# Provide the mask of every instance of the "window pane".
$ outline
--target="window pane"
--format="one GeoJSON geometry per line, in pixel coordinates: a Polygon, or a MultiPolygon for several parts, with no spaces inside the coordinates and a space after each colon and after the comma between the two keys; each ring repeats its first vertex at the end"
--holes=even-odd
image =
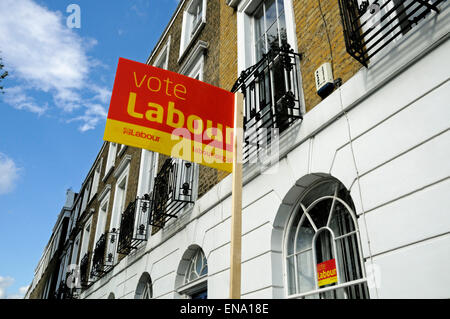
{"type": "Polygon", "coordinates": [[[278,26],[276,22],[272,25],[271,25],[267,32],[267,36],[268,48],[269,50],[275,47],[275,48],[281,46],[279,45],[279,41],[278,26]]]}
{"type": "Polygon", "coordinates": [[[285,17],[284,12],[279,18],[278,20],[279,24],[279,34],[281,46],[287,43],[287,33],[285,17]]]}
{"type": "Polygon", "coordinates": [[[318,229],[322,227],[327,226],[328,219],[332,204],[333,200],[332,198],[327,198],[318,202],[308,211],[313,221],[313,222],[317,228],[318,229]]]}
{"type": "Polygon", "coordinates": [[[202,272],[203,260],[202,256],[199,253],[196,258],[196,273],[199,274],[202,272]]]}
{"type": "Polygon", "coordinates": [[[331,218],[329,226],[332,229],[335,236],[336,237],[346,234],[355,230],[354,224],[350,214],[343,204],[336,200],[333,212],[331,218]]]}
{"type": "Polygon", "coordinates": [[[203,267],[201,272],[200,275],[200,276],[207,275],[208,268],[207,265],[203,265],[205,266],[203,267]]]}
{"type": "Polygon", "coordinates": [[[299,252],[303,250],[308,249],[312,247],[312,240],[315,233],[315,232],[309,221],[305,216],[304,220],[301,225],[298,233],[296,245],[296,249],[297,248],[296,252],[299,252]]]}
{"type": "Polygon", "coordinates": [[[355,280],[363,278],[362,270],[360,263],[360,257],[357,244],[357,234],[352,234],[352,235],[336,240],[337,262],[338,262],[340,279],[341,282],[346,282],[355,280]]]}
{"type": "Polygon", "coordinates": [[[316,239],[315,245],[316,259],[317,264],[327,261],[334,258],[334,255],[332,243],[332,237],[330,231],[326,230],[324,230],[319,233],[316,239]]]}
{"type": "Polygon", "coordinates": [[[263,13],[263,7],[261,6],[257,11],[254,16],[255,30],[255,39],[259,39],[263,34],[265,30],[264,24],[263,13]]]}
{"type": "Polygon", "coordinates": [[[296,293],[295,280],[296,276],[294,262],[294,256],[291,256],[287,258],[287,262],[288,282],[288,293],[290,294],[294,294],[296,293]]]}
{"type": "Polygon", "coordinates": [[[269,0],[265,2],[266,18],[266,26],[268,27],[272,25],[275,21],[277,17],[276,7],[275,0],[269,0]]]}
{"type": "Polygon", "coordinates": [[[278,4],[278,15],[280,15],[284,10],[284,0],[277,0],[278,4]]]}
{"type": "Polygon", "coordinates": [[[257,62],[261,60],[263,54],[266,53],[264,34],[255,44],[255,61],[257,62]]]}
{"type": "Polygon", "coordinates": [[[302,253],[297,256],[298,277],[299,289],[300,289],[299,293],[306,292],[315,289],[315,281],[314,268],[312,254],[312,249],[302,253]]]}

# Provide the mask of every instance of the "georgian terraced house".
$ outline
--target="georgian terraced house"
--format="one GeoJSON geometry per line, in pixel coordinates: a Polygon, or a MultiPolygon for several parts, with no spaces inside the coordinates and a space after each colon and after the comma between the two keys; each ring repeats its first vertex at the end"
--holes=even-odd
{"type": "MultiPolygon", "coordinates": [[[[449,40],[450,12],[447,0],[414,1],[410,0],[182,0],[146,63],[192,77],[230,91],[244,93],[244,140],[242,248],[242,298],[449,298],[450,228],[450,106],[450,45],[449,40]],[[335,264],[334,279],[324,282],[318,265],[327,265],[331,259],[335,264]],[[271,129],[270,139],[260,129],[271,129]]],[[[231,174],[140,149],[105,142],[78,192],[69,192],[25,298],[227,298],[229,294],[231,213],[231,174]]]]}

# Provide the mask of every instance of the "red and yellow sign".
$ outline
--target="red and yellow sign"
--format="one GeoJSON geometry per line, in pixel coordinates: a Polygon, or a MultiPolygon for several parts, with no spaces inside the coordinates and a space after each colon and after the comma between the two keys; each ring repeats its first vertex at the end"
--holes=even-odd
{"type": "Polygon", "coordinates": [[[234,94],[208,84],[176,73],[126,59],[120,57],[116,75],[103,140],[146,149],[230,172],[232,171],[233,132],[234,122],[234,94]]]}
{"type": "Polygon", "coordinates": [[[335,259],[330,259],[330,260],[317,264],[318,283],[319,287],[333,283],[337,283],[337,275],[335,259]]]}

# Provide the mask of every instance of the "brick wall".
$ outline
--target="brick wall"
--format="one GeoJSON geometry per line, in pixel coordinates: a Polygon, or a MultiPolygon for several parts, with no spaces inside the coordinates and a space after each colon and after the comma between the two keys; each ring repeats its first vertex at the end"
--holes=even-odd
{"type": "Polygon", "coordinates": [[[326,27],[319,8],[319,0],[293,0],[294,13],[296,24],[296,30],[298,45],[298,51],[302,53],[301,70],[306,111],[310,110],[322,100],[317,94],[315,84],[314,73],[317,68],[325,62],[332,62],[332,66],[334,71],[334,79],[341,78],[344,83],[351,77],[361,68],[361,65],[346,52],[338,0],[320,0],[320,2],[326,25],[326,27]],[[331,52],[330,49],[330,41],[331,43],[331,52]]]}
{"type": "MultiPolygon", "coordinates": [[[[210,84],[229,90],[236,79],[237,58],[236,45],[236,31],[235,14],[233,9],[226,5],[224,1],[216,0],[208,0],[207,5],[206,18],[207,22],[204,28],[193,41],[195,43],[199,41],[204,41],[208,43],[208,48],[205,55],[204,66],[203,81],[210,84]],[[230,33],[224,43],[223,36],[225,32],[230,33]]],[[[162,50],[170,35],[171,39],[169,56],[168,69],[178,73],[185,60],[193,46],[190,47],[184,56],[183,59],[179,60],[179,55],[183,16],[183,11],[187,8],[188,1],[186,1],[178,14],[173,21],[165,36],[161,38],[161,46],[151,54],[153,55],[148,64],[152,65],[162,50]]],[[[198,197],[202,196],[223,178],[228,174],[209,167],[199,165],[199,174],[198,197]]],[[[164,155],[159,155],[158,171],[169,156],[164,155]]]]}

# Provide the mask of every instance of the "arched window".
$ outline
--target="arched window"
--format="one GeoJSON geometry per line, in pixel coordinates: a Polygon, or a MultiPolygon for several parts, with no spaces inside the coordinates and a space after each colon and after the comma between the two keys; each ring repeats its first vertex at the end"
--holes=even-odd
{"type": "Polygon", "coordinates": [[[150,276],[148,273],[144,273],[141,277],[136,288],[135,299],[151,299],[152,297],[152,284],[150,276]]]}
{"type": "Polygon", "coordinates": [[[327,179],[314,185],[304,193],[294,213],[289,220],[285,245],[285,251],[287,278],[287,292],[289,297],[308,298],[368,298],[365,272],[360,247],[359,231],[353,204],[348,191],[339,181],[327,179]]]}
{"type": "Polygon", "coordinates": [[[208,271],[207,266],[207,260],[201,248],[200,250],[200,247],[192,258],[188,267],[185,278],[185,284],[186,284],[195,280],[199,279],[201,277],[206,276],[208,271]]]}
{"type": "Polygon", "coordinates": [[[201,248],[197,245],[193,245],[185,252],[177,272],[178,276],[176,282],[177,291],[182,298],[201,299],[207,299],[207,282],[208,268],[206,256],[201,248]]]}

